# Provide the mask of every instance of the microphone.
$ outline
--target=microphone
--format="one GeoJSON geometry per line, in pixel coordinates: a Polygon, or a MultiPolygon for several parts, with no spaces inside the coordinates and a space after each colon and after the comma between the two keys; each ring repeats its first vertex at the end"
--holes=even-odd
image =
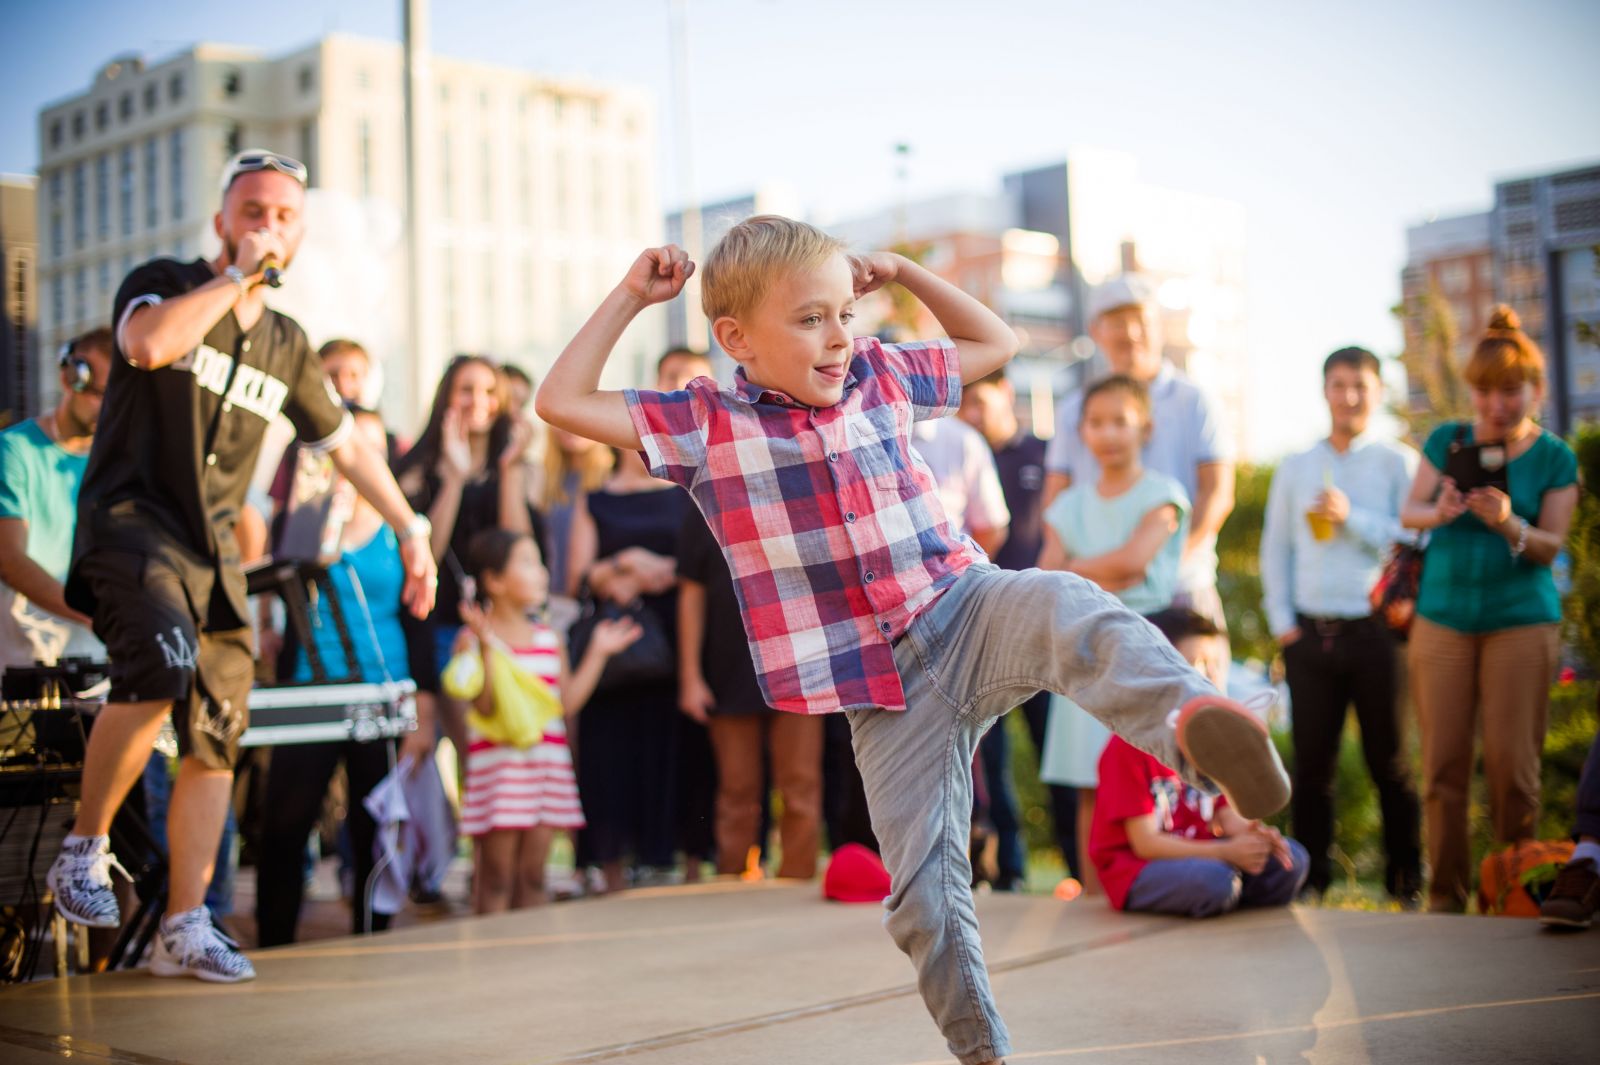
{"type": "Polygon", "coordinates": [[[281,286],[283,268],[280,262],[274,257],[268,257],[262,261],[263,271],[263,283],[270,287],[276,288],[281,286]]]}

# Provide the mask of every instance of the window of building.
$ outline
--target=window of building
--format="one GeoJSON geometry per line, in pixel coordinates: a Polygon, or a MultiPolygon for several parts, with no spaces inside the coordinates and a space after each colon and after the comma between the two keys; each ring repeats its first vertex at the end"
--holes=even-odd
{"type": "Polygon", "coordinates": [[[602,112],[600,104],[598,100],[591,100],[588,104],[588,112],[591,126],[598,128],[602,123],[602,112]]]}
{"type": "Polygon", "coordinates": [[[103,131],[108,128],[110,121],[110,108],[109,103],[103,102],[96,105],[95,110],[95,127],[97,131],[103,131]]]}
{"type": "Polygon", "coordinates": [[[134,153],[131,145],[125,145],[120,149],[118,211],[121,235],[128,236],[133,233],[134,203],[134,153]]]}
{"type": "Polygon", "coordinates": [[[153,113],[158,105],[159,89],[157,83],[153,81],[145,85],[143,91],[143,106],[146,113],[153,113]]]}
{"type": "Polygon", "coordinates": [[[50,280],[50,300],[52,307],[52,321],[55,328],[59,331],[64,327],[66,315],[66,305],[64,279],[58,274],[50,280]]]}
{"type": "Polygon", "coordinates": [[[103,153],[97,157],[95,164],[95,191],[97,234],[101,241],[108,239],[111,232],[110,201],[110,155],[103,153]]]}
{"type": "Polygon", "coordinates": [[[184,130],[180,128],[172,131],[170,135],[169,150],[170,188],[171,194],[170,215],[171,221],[178,221],[185,216],[185,183],[184,179],[185,159],[184,130]]]}
{"type": "Polygon", "coordinates": [[[226,157],[230,157],[242,150],[243,137],[241,124],[231,122],[226,129],[224,144],[226,157]]]}
{"type": "Polygon", "coordinates": [[[314,86],[314,70],[311,65],[307,64],[300,67],[297,74],[298,90],[303,94],[311,92],[314,86]]]}
{"type": "Polygon", "coordinates": [[[308,175],[307,186],[317,185],[319,175],[317,144],[317,131],[315,121],[309,120],[301,124],[299,135],[299,159],[306,166],[308,175]]]}
{"type": "Polygon", "coordinates": [[[65,254],[64,225],[64,217],[58,208],[52,210],[50,217],[50,244],[53,257],[59,257],[65,254]]]}
{"type": "Polygon", "coordinates": [[[134,114],[134,97],[132,92],[126,92],[121,95],[118,108],[119,116],[119,120],[125,122],[130,120],[134,114]]]}
{"type": "Polygon", "coordinates": [[[366,198],[372,196],[372,160],[371,125],[369,120],[364,117],[358,120],[358,129],[357,134],[359,175],[361,195],[366,198]]]}
{"type": "Polygon", "coordinates": [[[146,140],[144,155],[144,182],[146,209],[146,228],[155,228],[159,222],[159,205],[158,162],[159,150],[157,137],[153,136],[146,140]]]}
{"type": "Polygon", "coordinates": [[[488,138],[483,138],[480,143],[481,205],[482,219],[486,222],[492,221],[494,209],[493,200],[494,175],[491,143],[488,138]]]}
{"type": "Polygon", "coordinates": [[[443,218],[453,218],[453,195],[454,175],[452,146],[450,133],[446,130],[441,136],[440,160],[441,164],[441,196],[440,205],[443,218]]]}
{"type": "Polygon", "coordinates": [[[478,93],[478,104],[481,110],[488,110],[490,106],[490,97],[489,92],[485,89],[480,89],[478,93]]]}
{"type": "Polygon", "coordinates": [[[109,303],[111,298],[114,294],[111,288],[111,272],[109,259],[104,259],[97,266],[98,295],[103,303],[109,303]]]}
{"type": "Polygon", "coordinates": [[[74,246],[80,248],[85,244],[87,237],[87,165],[80,162],[72,168],[72,227],[74,246]]]}
{"type": "Polygon", "coordinates": [[[564,97],[559,94],[555,94],[552,98],[552,111],[554,118],[558,119],[562,118],[564,111],[564,97]]]}
{"type": "Polygon", "coordinates": [[[74,271],[74,320],[80,324],[88,318],[88,284],[87,269],[81,265],[74,271]]]}
{"type": "Polygon", "coordinates": [[[64,133],[62,121],[57,119],[50,123],[48,136],[50,147],[55,150],[60,147],[64,138],[64,133]]]}
{"type": "Polygon", "coordinates": [[[184,97],[185,93],[185,82],[182,74],[174,74],[169,78],[168,85],[168,91],[169,99],[173,102],[181,101],[184,97]]]}
{"type": "Polygon", "coordinates": [[[72,137],[74,141],[80,140],[84,135],[86,131],[86,117],[84,112],[80,110],[73,113],[71,120],[71,125],[72,137]]]}
{"type": "Polygon", "coordinates": [[[558,230],[565,230],[567,222],[567,178],[565,160],[561,153],[557,153],[553,160],[553,175],[554,179],[553,200],[555,215],[555,225],[558,230]]]}
{"type": "Polygon", "coordinates": [[[242,92],[242,71],[237,68],[230,68],[223,73],[222,87],[225,97],[237,97],[242,92]]]}

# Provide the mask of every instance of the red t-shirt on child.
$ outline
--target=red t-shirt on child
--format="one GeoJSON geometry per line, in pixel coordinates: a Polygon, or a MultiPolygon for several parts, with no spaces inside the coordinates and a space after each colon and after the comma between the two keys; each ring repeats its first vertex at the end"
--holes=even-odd
{"type": "Polygon", "coordinates": [[[1123,910],[1129,890],[1148,861],[1137,856],[1130,845],[1124,821],[1156,812],[1159,830],[1186,838],[1212,839],[1211,821],[1217,805],[1226,800],[1209,796],[1184,783],[1173,770],[1114,735],[1099,759],[1099,781],[1089,847],[1090,857],[1113,907],[1123,910]]]}

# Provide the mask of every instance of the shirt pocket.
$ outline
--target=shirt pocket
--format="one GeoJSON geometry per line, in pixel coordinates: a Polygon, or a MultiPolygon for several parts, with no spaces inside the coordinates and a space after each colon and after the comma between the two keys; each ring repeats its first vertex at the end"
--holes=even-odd
{"type": "Polygon", "coordinates": [[[886,405],[866,409],[846,424],[846,442],[863,479],[875,493],[901,493],[904,485],[912,484],[910,460],[905,450],[909,445],[910,411],[895,406],[886,405]]]}

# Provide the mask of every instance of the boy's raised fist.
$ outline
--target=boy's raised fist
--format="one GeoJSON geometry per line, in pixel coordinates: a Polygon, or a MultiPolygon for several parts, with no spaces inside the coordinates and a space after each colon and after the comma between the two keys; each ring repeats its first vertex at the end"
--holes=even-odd
{"type": "Polygon", "coordinates": [[[623,282],[624,289],[646,304],[664,302],[676,297],[681,292],[688,277],[692,275],[695,265],[684,250],[674,244],[645,250],[630,268],[623,282]]]}

